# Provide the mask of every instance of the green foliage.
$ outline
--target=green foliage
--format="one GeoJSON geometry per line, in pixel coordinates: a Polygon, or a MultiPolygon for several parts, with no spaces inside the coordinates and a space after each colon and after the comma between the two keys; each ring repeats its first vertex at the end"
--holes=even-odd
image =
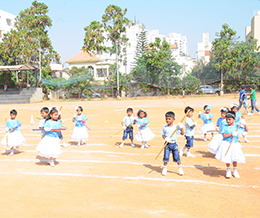
{"type": "Polygon", "coordinates": [[[161,42],[162,41],[158,37],[154,43],[150,43],[148,48],[146,49],[144,54],[139,58],[137,59],[136,63],[136,67],[132,70],[133,79],[140,84],[147,84],[151,86],[158,87],[163,87],[172,88],[178,86],[180,82],[179,75],[180,77],[180,71],[181,67],[175,62],[172,56],[171,51],[169,48],[170,46],[165,40],[161,42]]]}
{"type": "MultiPolygon", "coordinates": [[[[41,55],[41,66],[43,71],[51,69],[48,67],[51,62],[59,62],[60,58],[58,54],[54,49],[48,35],[48,30],[52,25],[52,21],[48,15],[48,7],[46,4],[35,1],[33,1],[31,7],[24,10],[20,12],[18,16],[16,17],[15,28],[6,34],[4,34],[3,41],[0,46],[0,57],[2,57],[1,64],[8,65],[28,64],[31,63],[39,62],[39,48],[41,55]]],[[[43,74],[43,77],[47,75],[50,71],[47,74],[43,74]]]]}
{"type": "Polygon", "coordinates": [[[183,78],[182,83],[182,84],[185,89],[186,94],[193,94],[191,93],[195,94],[196,92],[196,88],[200,88],[199,87],[201,83],[200,80],[196,78],[196,77],[191,74],[193,73],[189,73],[183,78]]]}
{"type": "Polygon", "coordinates": [[[73,68],[69,71],[70,78],[68,80],[68,85],[65,86],[65,90],[69,91],[73,93],[78,93],[78,97],[81,98],[82,93],[86,94],[88,97],[91,93],[91,90],[93,87],[91,83],[93,80],[94,82],[93,75],[84,67],[79,68],[75,67],[71,67],[73,68]],[[85,77],[87,79],[81,80],[80,80],[77,82],[75,82],[75,76],[77,76],[79,74],[85,77]],[[72,84],[71,82],[70,84],[70,80],[73,80],[72,84]]]}
{"type": "Polygon", "coordinates": [[[111,41],[113,45],[120,44],[125,44],[128,40],[127,38],[122,36],[126,31],[126,27],[132,25],[132,22],[127,18],[125,16],[127,12],[127,9],[122,10],[121,8],[115,5],[110,5],[105,9],[105,13],[102,17],[102,21],[104,25],[105,31],[109,33],[108,37],[111,41]]]}
{"type": "Polygon", "coordinates": [[[81,48],[87,52],[88,52],[91,54],[90,52],[96,51],[98,53],[106,52],[106,47],[102,45],[105,39],[104,34],[103,24],[98,21],[92,21],[89,26],[88,26],[84,28],[86,32],[85,31],[84,46],[81,48]]]}

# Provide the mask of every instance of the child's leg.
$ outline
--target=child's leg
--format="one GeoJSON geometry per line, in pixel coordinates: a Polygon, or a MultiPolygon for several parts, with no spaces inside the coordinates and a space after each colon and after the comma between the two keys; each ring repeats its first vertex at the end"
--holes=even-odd
{"type": "Polygon", "coordinates": [[[180,158],[178,149],[178,145],[179,144],[175,143],[170,145],[172,145],[172,151],[173,161],[176,162],[177,162],[179,169],[179,175],[182,175],[180,176],[184,175],[184,171],[183,171],[180,158]]]}
{"type": "Polygon", "coordinates": [[[187,146],[187,157],[191,157],[193,158],[196,156],[192,154],[191,155],[190,150],[193,146],[193,144],[194,136],[188,136],[187,139],[186,148],[187,146]]]}
{"type": "Polygon", "coordinates": [[[237,162],[233,162],[233,167],[234,171],[233,169],[233,174],[235,178],[240,178],[240,176],[237,170],[237,162]]]}
{"type": "Polygon", "coordinates": [[[12,147],[10,153],[9,154],[10,156],[14,155],[14,147],[12,147]]]}
{"type": "Polygon", "coordinates": [[[126,130],[124,130],[123,135],[122,141],[120,145],[119,144],[119,148],[122,148],[124,146],[124,142],[126,138],[127,140],[127,136],[128,134],[126,130]]]}
{"type": "Polygon", "coordinates": [[[143,140],[142,143],[141,149],[144,149],[145,145],[144,147],[145,142],[143,140]]]}
{"type": "Polygon", "coordinates": [[[50,166],[53,167],[55,166],[54,160],[51,156],[50,161],[50,166]]]}
{"type": "Polygon", "coordinates": [[[162,175],[165,176],[167,175],[167,165],[169,161],[170,151],[172,150],[167,146],[171,146],[170,145],[169,143],[164,149],[164,156],[163,161],[164,167],[162,171],[162,175]]]}
{"type": "Polygon", "coordinates": [[[147,141],[144,142],[144,147],[146,148],[150,147],[147,145],[147,141]]]}
{"type": "Polygon", "coordinates": [[[204,137],[204,141],[207,141],[206,134],[205,132],[204,137]]]}
{"type": "Polygon", "coordinates": [[[131,141],[131,146],[134,147],[135,147],[134,143],[133,142],[133,129],[131,127],[131,131],[129,133],[129,137],[131,141]]]}
{"type": "Polygon", "coordinates": [[[232,176],[230,168],[230,164],[228,162],[226,165],[227,170],[226,174],[226,178],[230,178],[232,176]]]}

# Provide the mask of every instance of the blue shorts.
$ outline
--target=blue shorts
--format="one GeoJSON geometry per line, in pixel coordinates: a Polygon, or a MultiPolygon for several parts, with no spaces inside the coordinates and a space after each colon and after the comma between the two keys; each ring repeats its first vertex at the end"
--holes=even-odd
{"type": "Polygon", "coordinates": [[[193,147],[194,136],[185,136],[187,141],[186,140],[186,144],[185,147],[189,148],[193,147]]]}
{"type": "Polygon", "coordinates": [[[179,163],[181,161],[179,156],[178,145],[177,143],[168,143],[168,144],[164,149],[164,156],[163,161],[165,162],[169,162],[169,157],[172,150],[173,161],[179,163]]]}
{"type": "Polygon", "coordinates": [[[127,127],[125,131],[124,129],[123,136],[124,141],[126,138],[127,140],[128,133],[129,135],[129,139],[131,139],[132,141],[133,137],[133,127],[127,127]]]}
{"type": "Polygon", "coordinates": [[[61,132],[57,132],[58,134],[59,139],[63,139],[63,136],[61,132]]]}

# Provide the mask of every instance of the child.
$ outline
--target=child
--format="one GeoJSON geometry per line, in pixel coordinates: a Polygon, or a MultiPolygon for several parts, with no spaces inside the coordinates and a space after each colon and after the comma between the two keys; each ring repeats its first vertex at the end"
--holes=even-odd
{"type": "Polygon", "coordinates": [[[59,134],[60,130],[56,130],[61,128],[62,126],[61,122],[58,119],[58,111],[56,108],[52,108],[48,116],[44,125],[44,131],[46,131],[46,133],[39,144],[38,145],[36,149],[38,151],[39,155],[43,157],[48,158],[48,162],[52,167],[55,165],[54,161],[57,157],[61,155],[61,150],[59,137],[58,132],[59,134]]]}
{"type": "Polygon", "coordinates": [[[127,112],[127,116],[125,116],[121,123],[121,126],[122,124],[124,130],[123,135],[123,140],[119,147],[120,148],[121,148],[125,145],[124,144],[125,139],[127,139],[127,135],[129,134],[129,138],[131,141],[131,146],[134,147],[135,147],[135,146],[133,142],[133,125],[135,124],[134,119],[134,117],[132,117],[133,111],[133,109],[132,108],[128,108],[126,112],[127,112]]]}
{"type": "Polygon", "coordinates": [[[211,153],[216,154],[217,151],[223,139],[223,136],[221,132],[224,127],[225,126],[227,125],[226,120],[226,114],[229,110],[227,109],[229,108],[223,107],[221,109],[220,107],[221,116],[217,121],[216,128],[218,132],[219,130],[219,134],[215,135],[211,141],[208,146],[209,146],[208,149],[211,153]]]}
{"type": "MultiPolygon", "coordinates": [[[[41,114],[42,119],[40,121],[39,125],[39,129],[43,129],[44,127],[44,125],[49,113],[49,111],[48,107],[43,107],[40,112],[41,114]]],[[[41,132],[41,138],[44,134],[44,131],[41,132]]]]}
{"type": "Polygon", "coordinates": [[[185,119],[185,125],[186,129],[185,132],[186,144],[180,151],[180,155],[182,158],[185,148],[187,148],[187,157],[194,157],[196,156],[190,153],[190,149],[193,147],[194,133],[194,129],[197,124],[197,123],[193,121],[192,117],[193,115],[194,109],[190,107],[186,107],[184,111],[185,113],[185,114],[189,111],[185,119]]]}
{"type": "MultiPolygon", "coordinates": [[[[68,145],[66,144],[62,134],[62,132],[58,132],[59,138],[61,141],[62,139],[62,144],[60,144],[64,147],[68,147],[68,145]]],[[[55,107],[58,112],[58,118],[57,119],[62,123],[61,113],[58,107],[55,107]]]]}
{"type": "Polygon", "coordinates": [[[82,145],[84,144],[84,140],[87,140],[88,138],[88,133],[86,127],[85,128],[84,123],[86,123],[88,119],[87,118],[83,113],[83,108],[81,106],[77,106],[75,110],[76,110],[77,114],[73,116],[72,121],[73,122],[75,122],[75,127],[72,135],[72,139],[78,141],[78,146],[82,145]]]}
{"type": "Polygon", "coordinates": [[[163,127],[162,132],[161,130],[162,137],[167,145],[164,149],[164,156],[163,161],[164,163],[164,167],[162,171],[162,175],[165,176],[167,175],[167,165],[169,161],[170,152],[172,152],[173,160],[175,162],[177,162],[179,169],[179,175],[184,175],[183,169],[182,168],[181,161],[179,156],[177,140],[177,134],[179,133],[182,135],[184,135],[184,130],[183,125],[182,123],[178,123],[178,125],[173,124],[173,123],[175,120],[175,116],[174,112],[170,111],[165,114],[165,116],[167,125],[163,127]],[[178,129],[177,130],[173,136],[172,135],[176,129],[178,129]]]}
{"type": "MultiPolygon", "coordinates": [[[[212,131],[216,130],[215,129],[214,125],[212,121],[213,116],[210,112],[211,107],[209,105],[205,105],[204,107],[205,113],[199,112],[199,114],[198,118],[201,118],[204,122],[204,123],[201,129],[201,133],[205,134],[204,135],[204,141],[208,141],[207,140],[206,136],[208,131],[212,131]]],[[[214,135],[213,131],[212,134],[212,139],[214,135]]]]}
{"type": "Polygon", "coordinates": [[[149,120],[145,117],[147,117],[147,114],[145,110],[141,109],[142,110],[139,110],[137,114],[138,118],[135,118],[136,123],[139,129],[136,135],[135,140],[140,141],[142,141],[142,144],[141,149],[146,148],[148,148],[147,141],[152,140],[155,136],[155,134],[147,127],[149,123],[149,120]]]}
{"type": "MultiPolygon", "coordinates": [[[[242,151],[241,146],[238,141],[238,134],[237,130],[239,125],[235,123],[236,117],[236,116],[235,112],[231,111],[227,112],[226,117],[227,126],[224,126],[224,127],[221,132],[223,136],[223,140],[217,152],[215,157],[225,163],[226,163],[227,170],[226,174],[226,178],[230,178],[232,176],[230,168],[230,164],[232,163],[234,169],[233,174],[235,178],[240,178],[239,174],[237,170],[237,163],[245,163],[245,157],[242,151]],[[231,143],[232,141],[232,144],[229,150],[229,152],[228,149],[231,143]],[[227,150],[228,152],[227,155],[226,154],[227,150]],[[233,141],[233,137],[235,137],[234,139],[233,141]]],[[[241,125],[244,125],[245,131],[248,131],[245,120],[242,119],[240,122],[241,125]]]]}
{"type": "MultiPolygon", "coordinates": [[[[234,111],[236,115],[236,118],[235,123],[238,124],[239,124],[241,118],[243,118],[243,114],[242,113],[238,111],[239,106],[236,104],[232,104],[231,107],[231,111],[234,111]]],[[[245,131],[243,131],[242,136],[247,144],[248,143],[251,142],[246,138],[247,132],[245,131]]]]}
{"type": "Polygon", "coordinates": [[[25,143],[25,139],[18,128],[22,125],[21,124],[16,118],[17,114],[17,111],[13,109],[13,110],[10,111],[10,119],[8,119],[5,126],[6,126],[6,134],[1,142],[1,144],[3,144],[5,149],[8,150],[10,149],[10,153],[9,154],[10,156],[14,155],[14,149],[18,149],[21,144],[25,143]]]}

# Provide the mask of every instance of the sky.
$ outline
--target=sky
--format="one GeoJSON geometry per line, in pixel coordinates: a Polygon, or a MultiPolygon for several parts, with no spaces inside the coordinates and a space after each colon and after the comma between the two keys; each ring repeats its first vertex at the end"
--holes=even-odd
{"type": "MultiPolygon", "coordinates": [[[[117,0],[59,0],[39,0],[39,2],[44,2],[49,8],[49,15],[53,22],[53,26],[49,29],[49,35],[55,50],[60,54],[62,63],[79,52],[83,45],[84,33],[84,27],[89,25],[91,21],[96,20],[100,21],[106,7],[111,4],[115,4],[123,9],[127,8],[128,11],[126,17],[132,20],[136,19],[139,23],[143,23],[148,30],[158,29],[161,34],[167,35],[172,32],[179,33],[187,37],[188,43],[188,55],[196,58],[197,43],[202,41],[202,32],[209,32],[210,40],[214,40],[216,32],[220,32],[222,26],[225,22],[236,31],[241,41],[245,41],[245,27],[251,25],[251,20],[255,12],[260,11],[260,0],[219,0],[217,1],[209,0],[133,0],[129,1],[117,0]]],[[[1,0],[0,9],[16,15],[22,10],[31,6],[32,0],[1,0]]]]}

